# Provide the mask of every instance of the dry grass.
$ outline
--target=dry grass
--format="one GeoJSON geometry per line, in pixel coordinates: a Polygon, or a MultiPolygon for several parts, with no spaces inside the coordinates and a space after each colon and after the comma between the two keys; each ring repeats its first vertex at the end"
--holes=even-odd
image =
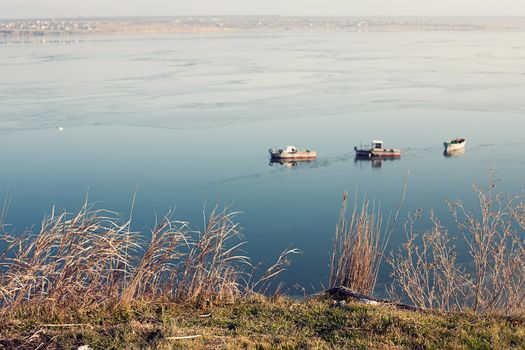
{"type": "MultiPolygon", "coordinates": [[[[429,309],[436,308],[442,310],[454,310],[458,308],[464,298],[464,277],[457,265],[457,255],[452,245],[453,241],[436,217],[431,213],[431,220],[433,224],[433,228],[422,235],[420,245],[417,241],[418,236],[415,232],[414,227],[421,214],[419,210],[414,216],[410,216],[405,225],[405,231],[407,235],[407,242],[402,245],[402,253],[393,258],[388,259],[393,271],[392,276],[396,282],[396,287],[416,306],[429,309]]],[[[391,294],[398,294],[396,290],[391,294]]]]}
{"type": "Polygon", "coordinates": [[[343,286],[361,294],[372,294],[374,291],[380,267],[390,238],[397,222],[399,214],[405,199],[408,177],[408,172],[405,177],[402,194],[394,215],[388,219],[386,225],[383,226],[383,218],[380,205],[376,205],[375,200],[371,203],[365,196],[360,207],[357,200],[357,193],[353,203],[351,216],[348,220],[348,194],[344,191],[343,198],[343,203],[336,228],[331,255],[329,288],[343,286]]]}
{"type": "Polygon", "coordinates": [[[348,196],[346,191],[343,196],[343,204],[336,229],[331,258],[330,281],[330,287],[344,286],[361,293],[370,294],[373,290],[381,261],[382,243],[382,218],[380,210],[373,205],[365,198],[359,210],[356,199],[354,203],[350,219],[347,219],[348,203],[348,196]]]}
{"type": "MultiPolygon", "coordinates": [[[[288,267],[292,255],[300,252],[296,249],[286,249],[272,266],[258,274],[242,248],[245,242],[236,219],[238,214],[227,207],[220,209],[216,207],[205,217],[203,230],[192,231],[188,222],[174,220],[171,212],[161,218],[147,234],[131,231],[131,222],[110,211],[98,210],[86,203],[76,214],[51,212],[42,222],[39,232],[20,235],[7,233],[3,221],[5,210],[0,215],[0,312],[12,312],[24,304],[81,307],[132,303],[139,300],[164,300],[207,307],[214,304],[235,302],[255,293],[279,292],[281,284],[274,285],[275,279],[288,267]],[[253,281],[254,274],[262,276],[253,281]]],[[[478,313],[500,313],[513,314],[524,311],[525,303],[525,245],[523,238],[525,227],[525,203],[495,191],[495,183],[483,188],[473,187],[480,204],[478,210],[468,210],[460,200],[450,203],[450,210],[456,223],[455,232],[449,233],[431,213],[432,228],[419,236],[414,229],[422,213],[411,216],[405,225],[407,240],[398,253],[389,259],[395,284],[393,291],[418,307],[452,311],[471,310],[478,313]],[[459,253],[455,246],[458,239],[466,246],[468,264],[458,264],[459,253]]],[[[394,217],[384,225],[380,207],[365,198],[360,206],[356,198],[348,219],[348,196],[345,192],[333,243],[330,271],[330,287],[344,286],[363,294],[373,294],[382,260],[404,199],[405,189],[394,217]]]]}
{"type": "Polygon", "coordinates": [[[516,199],[497,192],[495,182],[491,181],[487,187],[472,187],[478,199],[479,207],[476,211],[467,209],[460,200],[448,204],[456,225],[454,236],[466,246],[466,264],[461,265],[457,262],[459,253],[447,231],[432,214],[434,228],[422,234],[420,238],[414,232],[414,225],[421,213],[410,219],[406,226],[407,240],[399,252],[389,260],[396,286],[416,306],[446,310],[472,310],[479,313],[497,312],[511,314],[523,312],[525,305],[525,245],[523,240],[525,216],[524,204],[516,199]]]}
{"type": "Polygon", "coordinates": [[[122,290],[121,282],[126,279],[126,271],[130,262],[129,251],[126,255],[126,249],[129,244],[126,230],[128,223],[118,224],[113,213],[93,209],[86,204],[72,219],[65,212],[56,216],[54,212],[43,220],[40,232],[35,235],[30,234],[20,237],[4,234],[1,245],[5,247],[0,256],[0,306],[5,307],[14,307],[25,301],[64,303],[72,299],[81,300],[87,304],[109,297],[114,299],[122,290]]]}
{"type": "Polygon", "coordinates": [[[133,302],[112,307],[96,307],[73,310],[66,314],[44,308],[36,315],[33,307],[22,307],[18,312],[2,320],[0,330],[0,348],[13,349],[76,349],[80,346],[87,345],[94,349],[459,349],[523,349],[525,345],[525,320],[521,317],[508,318],[499,316],[466,314],[424,313],[397,310],[388,307],[357,304],[350,301],[343,306],[330,300],[319,299],[297,300],[285,298],[245,298],[232,305],[218,305],[203,318],[203,311],[186,304],[133,302]],[[198,336],[191,339],[183,339],[189,336],[198,336]]]}
{"type": "Polygon", "coordinates": [[[250,282],[253,269],[249,258],[242,253],[243,238],[235,218],[238,213],[230,211],[228,207],[220,210],[216,206],[205,220],[205,228],[200,231],[191,231],[187,222],[173,220],[173,212],[163,217],[147,235],[130,230],[131,220],[122,220],[116,213],[95,209],[87,203],[75,215],[53,212],[43,220],[40,231],[19,236],[3,233],[0,240],[0,308],[3,312],[15,310],[23,304],[64,306],[69,305],[82,306],[124,303],[153,298],[204,305],[222,302],[231,302],[243,295],[259,291],[264,288],[285,269],[289,261],[288,256],[297,250],[286,250],[276,263],[270,267],[256,283],[250,282]]]}

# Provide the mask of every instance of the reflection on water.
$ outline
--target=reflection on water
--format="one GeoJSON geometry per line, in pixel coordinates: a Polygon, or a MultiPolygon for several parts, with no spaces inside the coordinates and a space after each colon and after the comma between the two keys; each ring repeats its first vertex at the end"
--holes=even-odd
{"type": "Polygon", "coordinates": [[[291,168],[295,167],[300,164],[306,164],[315,162],[315,160],[311,159],[296,159],[292,160],[278,159],[270,159],[269,166],[282,166],[286,168],[291,168]]]}
{"type": "Polygon", "coordinates": [[[451,150],[444,150],[443,155],[446,157],[456,157],[461,156],[465,154],[465,148],[461,148],[463,149],[451,150]]]}
{"type": "Polygon", "coordinates": [[[401,159],[399,158],[401,157],[360,157],[356,156],[354,160],[354,163],[361,167],[365,166],[368,163],[370,163],[372,168],[381,168],[383,164],[383,162],[390,162],[401,159]]]}

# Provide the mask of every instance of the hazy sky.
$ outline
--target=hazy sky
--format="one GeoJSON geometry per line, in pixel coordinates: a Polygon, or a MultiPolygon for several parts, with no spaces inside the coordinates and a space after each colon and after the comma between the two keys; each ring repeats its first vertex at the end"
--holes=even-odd
{"type": "Polygon", "coordinates": [[[362,15],[421,15],[496,16],[525,15],[525,0],[0,0],[0,18],[42,17],[98,16],[178,15],[245,15],[254,14],[283,15],[339,15],[343,16],[362,15]]]}

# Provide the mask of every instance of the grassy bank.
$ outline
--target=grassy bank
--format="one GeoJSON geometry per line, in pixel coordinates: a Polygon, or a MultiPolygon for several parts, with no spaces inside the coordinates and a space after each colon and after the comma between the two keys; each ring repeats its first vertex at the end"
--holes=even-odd
{"type": "Polygon", "coordinates": [[[453,349],[500,349],[525,348],[525,317],[514,318],[486,315],[439,313],[424,313],[398,310],[389,307],[358,304],[349,301],[343,305],[327,299],[315,299],[304,301],[279,298],[250,297],[229,305],[218,305],[209,310],[192,306],[158,302],[152,303],[134,301],[130,304],[78,309],[74,307],[57,310],[27,305],[10,315],[3,317],[0,326],[0,348],[13,349],[70,349],[85,345],[95,349],[275,349],[453,349]],[[193,339],[177,339],[186,336],[199,336],[193,339]]]}

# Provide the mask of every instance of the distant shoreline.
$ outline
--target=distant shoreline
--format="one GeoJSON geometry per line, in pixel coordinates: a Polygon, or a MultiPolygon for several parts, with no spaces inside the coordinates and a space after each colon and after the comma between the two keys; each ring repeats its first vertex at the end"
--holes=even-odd
{"type": "Polygon", "coordinates": [[[0,37],[11,37],[20,38],[49,36],[127,34],[174,33],[178,34],[189,33],[214,33],[264,31],[280,32],[301,31],[346,31],[355,32],[444,31],[525,31],[525,17],[291,17],[269,16],[188,16],[186,17],[128,17],[53,19],[0,19],[0,37]]]}

